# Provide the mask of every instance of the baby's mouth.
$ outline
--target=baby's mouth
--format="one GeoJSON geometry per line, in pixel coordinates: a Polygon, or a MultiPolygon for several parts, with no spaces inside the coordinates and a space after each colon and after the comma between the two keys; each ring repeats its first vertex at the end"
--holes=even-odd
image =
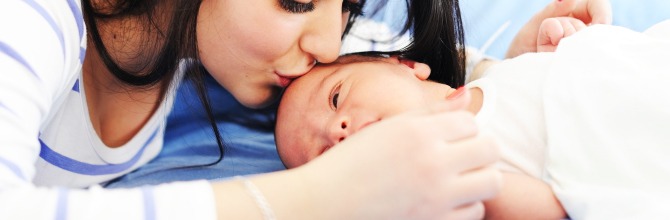
{"type": "Polygon", "coordinates": [[[327,145],[323,147],[317,156],[319,156],[326,152],[327,151],[335,145],[327,145]]]}

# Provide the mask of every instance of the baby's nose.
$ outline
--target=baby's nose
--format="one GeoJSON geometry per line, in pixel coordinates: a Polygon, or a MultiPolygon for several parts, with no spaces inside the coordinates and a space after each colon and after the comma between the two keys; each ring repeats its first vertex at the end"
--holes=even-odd
{"type": "Polygon", "coordinates": [[[341,142],[346,139],[349,134],[349,121],[345,119],[340,119],[342,120],[339,120],[331,126],[329,136],[330,141],[333,145],[341,142]]]}

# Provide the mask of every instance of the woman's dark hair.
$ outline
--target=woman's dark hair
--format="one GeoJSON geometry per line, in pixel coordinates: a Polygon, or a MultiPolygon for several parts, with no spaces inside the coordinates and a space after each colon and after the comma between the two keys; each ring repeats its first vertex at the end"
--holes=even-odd
{"type": "Polygon", "coordinates": [[[430,80],[447,84],[455,88],[462,86],[465,80],[465,52],[464,48],[465,42],[459,2],[458,0],[408,0],[408,18],[405,26],[402,32],[410,31],[412,38],[412,42],[405,48],[400,51],[402,57],[425,63],[431,67],[430,80]]]}
{"type": "MultiPolygon", "coordinates": [[[[94,3],[90,0],[82,0],[82,6],[88,32],[88,38],[95,46],[101,59],[112,74],[122,83],[138,88],[149,87],[159,85],[164,90],[168,88],[181,62],[186,66],[185,78],[192,83],[204,108],[217,142],[220,154],[218,159],[212,163],[195,166],[207,166],[216,164],[222,160],[225,152],[223,141],[216,123],[204,81],[207,74],[206,70],[200,63],[196,33],[196,26],[198,13],[202,0],[99,0],[94,3]],[[143,44],[139,51],[130,51],[134,56],[149,55],[149,60],[143,60],[144,66],[136,67],[131,70],[125,69],[110,55],[109,50],[118,48],[107,48],[102,39],[100,31],[104,31],[104,22],[117,22],[126,20],[139,21],[141,27],[134,27],[128,24],[125,28],[143,28],[145,35],[140,36],[143,44]]],[[[351,13],[345,30],[345,34],[349,31],[358,14],[351,13]]],[[[359,4],[364,5],[366,0],[360,0],[359,4]]]]}
{"type": "MultiPolygon", "coordinates": [[[[388,39],[388,41],[398,40],[404,34],[409,33],[411,38],[410,44],[398,51],[384,52],[369,51],[355,54],[370,56],[383,55],[398,55],[404,58],[425,63],[431,67],[430,80],[446,84],[456,88],[462,86],[465,80],[465,53],[464,46],[465,44],[463,26],[460,11],[459,0],[406,0],[406,6],[408,11],[407,18],[404,26],[394,39],[388,39]]],[[[376,10],[382,9],[389,0],[378,0],[378,4],[372,7],[376,10]]]]}

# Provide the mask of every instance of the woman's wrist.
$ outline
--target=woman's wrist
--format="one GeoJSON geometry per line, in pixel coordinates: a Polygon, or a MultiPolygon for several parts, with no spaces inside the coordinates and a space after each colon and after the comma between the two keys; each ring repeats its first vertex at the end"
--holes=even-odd
{"type": "MultiPolygon", "coordinates": [[[[332,205],[342,197],[328,194],[334,190],[313,179],[318,179],[318,175],[313,178],[303,171],[303,166],[299,168],[254,176],[247,179],[252,182],[257,191],[261,193],[263,198],[277,219],[342,219],[343,214],[350,210],[345,207],[339,207],[332,205]]],[[[246,184],[239,181],[225,181],[211,183],[215,194],[218,219],[266,219],[267,215],[258,204],[258,197],[253,195],[246,184]]]]}
{"type": "Polygon", "coordinates": [[[299,168],[257,176],[252,179],[258,188],[263,191],[265,197],[275,213],[278,219],[323,219],[320,213],[321,203],[325,198],[315,198],[313,189],[316,185],[310,183],[304,179],[304,175],[299,171],[303,168],[299,168]]]}
{"type": "Polygon", "coordinates": [[[260,189],[249,179],[243,176],[237,176],[235,179],[239,181],[243,184],[250,196],[254,199],[262,215],[264,220],[277,220],[276,216],[272,208],[260,189]]]}

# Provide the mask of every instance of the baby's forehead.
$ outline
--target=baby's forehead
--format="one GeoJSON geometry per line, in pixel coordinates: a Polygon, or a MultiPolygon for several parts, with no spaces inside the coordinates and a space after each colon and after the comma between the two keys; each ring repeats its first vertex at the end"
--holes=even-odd
{"type": "Polygon", "coordinates": [[[320,87],[314,85],[318,85],[323,84],[327,79],[331,77],[343,67],[353,64],[374,62],[379,61],[383,61],[384,59],[388,59],[389,55],[379,54],[350,54],[341,56],[336,61],[326,64],[319,64],[308,73],[305,75],[300,77],[290,84],[286,90],[295,90],[312,91],[320,87]]]}

